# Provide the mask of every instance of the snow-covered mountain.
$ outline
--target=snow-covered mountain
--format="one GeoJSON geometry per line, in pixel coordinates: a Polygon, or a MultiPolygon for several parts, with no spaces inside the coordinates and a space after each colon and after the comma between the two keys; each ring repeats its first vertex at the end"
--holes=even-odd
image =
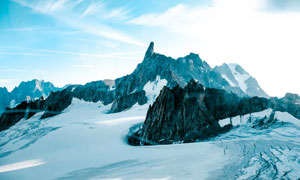
{"type": "Polygon", "coordinates": [[[28,120],[22,120],[8,130],[0,132],[0,179],[31,179],[72,179],[120,179],[124,180],[137,179],[200,179],[249,179],[296,179],[300,177],[300,167],[299,163],[300,157],[299,141],[300,131],[300,121],[287,113],[275,111],[273,115],[276,121],[267,128],[257,125],[261,121],[271,116],[273,110],[269,109],[256,113],[220,120],[219,124],[223,126],[231,122],[235,128],[229,132],[204,142],[155,146],[130,146],[125,141],[128,130],[138,125],[144,121],[149,104],[141,105],[134,105],[130,110],[117,113],[107,114],[111,105],[104,106],[100,103],[92,103],[73,98],[71,105],[60,115],[40,120],[42,113],[37,114],[28,120]]]}
{"type": "Polygon", "coordinates": [[[225,63],[220,66],[215,66],[214,71],[219,73],[230,85],[232,87],[238,87],[245,93],[250,96],[269,97],[263,90],[259,85],[255,78],[254,78],[239,65],[237,64],[232,64],[234,63],[228,64],[225,63]]]}
{"type": "MultiPolygon", "coordinates": [[[[236,66],[229,67],[230,73],[226,74],[212,68],[196,54],[192,53],[182,58],[175,59],[154,52],[154,43],[150,44],[143,60],[131,74],[114,80],[95,81],[82,85],[71,85],[61,90],[50,93],[48,97],[24,102],[15,107],[10,109],[0,117],[0,126],[6,127],[0,132],[0,179],[64,179],[170,179],[238,179],[296,179],[300,177],[300,150],[299,146],[300,124],[300,99],[298,95],[288,94],[282,98],[267,98],[249,97],[248,90],[253,84],[248,82],[250,75],[236,66]],[[160,122],[165,126],[171,126],[163,133],[171,135],[176,131],[187,132],[185,128],[194,128],[193,123],[187,121],[197,117],[195,113],[208,111],[208,119],[212,120],[222,127],[230,125],[231,130],[195,143],[175,144],[152,146],[132,146],[128,144],[128,135],[139,130],[148,115],[155,119],[156,111],[149,111],[150,104],[154,108],[154,101],[162,102],[158,109],[165,111],[159,115],[166,122],[160,122]],[[177,115],[183,124],[184,128],[177,128],[172,121],[173,114],[177,115]],[[185,90],[181,90],[188,85],[191,79],[195,80],[200,88],[201,93],[196,92],[193,83],[185,90]],[[158,99],[160,93],[165,93],[167,98],[158,99]],[[171,112],[169,106],[178,110],[171,112]],[[171,94],[180,94],[174,98],[171,94]]],[[[204,120],[203,127],[207,125],[204,120]]],[[[258,85],[254,84],[256,89],[258,85]]]]}
{"type": "MultiPolygon", "coordinates": [[[[43,106],[35,106],[27,105],[27,107],[31,107],[42,108],[40,109],[33,109],[37,112],[42,111],[46,111],[44,116],[41,117],[45,118],[57,114],[69,106],[73,97],[87,101],[94,102],[100,101],[105,105],[113,103],[110,113],[120,112],[128,109],[136,103],[142,105],[149,101],[154,101],[158,93],[158,91],[149,98],[148,85],[154,82],[163,81],[163,84],[171,88],[177,85],[183,87],[192,79],[199,82],[206,87],[212,88],[223,89],[229,92],[232,92],[240,96],[260,96],[259,92],[256,93],[252,91],[246,90],[244,84],[242,84],[235,86],[231,85],[227,78],[216,70],[219,68],[212,69],[207,62],[202,60],[197,54],[191,53],[187,56],[176,59],[154,52],[154,43],[151,42],[146,52],[143,60],[131,74],[122,77],[115,80],[94,81],[83,85],[72,85],[49,96],[43,106]],[[246,94],[250,92],[252,94],[246,94]]],[[[52,85],[37,81],[31,81],[29,91],[20,91],[25,93],[20,93],[17,88],[13,90],[12,94],[17,97],[15,101],[17,102],[25,96],[33,92],[35,97],[38,97],[46,93],[49,93],[51,89],[56,88],[52,85]],[[46,86],[48,89],[44,90],[46,86]]],[[[251,83],[251,77],[247,81],[248,89],[257,89],[256,83],[251,83]]],[[[245,73],[240,66],[234,70],[241,74],[245,73]]],[[[7,119],[4,121],[16,122],[15,116],[13,121],[7,119]]],[[[26,85],[21,83],[20,88],[26,85]]],[[[20,110],[20,106],[15,108],[20,110]]]]}
{"type": "Polygon", "coordinates": [[[33,79],[33,80],[25,82],[21,82],[18,87],[17,85],[11,92],[8,92],[6,88],[0,88],[0,110],[3,110],[7,107],[14,107],[18,104],[25,100],[40,98],[42,96],[45,98],[49,95],[51,91],[56,91],[61,90],[60,88],[56,87],[50,82],[46,82],[42,80],[33,79]]]}

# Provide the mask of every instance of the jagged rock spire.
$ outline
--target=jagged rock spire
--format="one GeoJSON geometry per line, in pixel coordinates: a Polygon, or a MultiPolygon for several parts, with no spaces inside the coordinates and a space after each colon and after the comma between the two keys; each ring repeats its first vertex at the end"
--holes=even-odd
{"type": "Polygon", "coordinates": [[[146,58],[151,56],[153,54],[154,50],[154,42],[151,41],[147,50],[145,54],[145,55],[144,59],[146,59],[146,58]]]}

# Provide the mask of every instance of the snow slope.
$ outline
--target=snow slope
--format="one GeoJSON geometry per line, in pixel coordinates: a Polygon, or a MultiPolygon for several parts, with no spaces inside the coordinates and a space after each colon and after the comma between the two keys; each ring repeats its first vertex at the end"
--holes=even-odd
{"type": "Polygon", "coordinates": [[[159,94],[162,88],[167,85],[167,80],[163,79],[160,78],[160,76],[156,76],[155,80],[151,82],[152,81],[148,81],[146,85],[145,84],[144,89],[146,93],[146,95],[147,97],[150,102],[154,102],[156,98],[159,94]]]}
{"type": "Polygon", "coordinates": [[[103,179],[110,178],[133,179],[145,179],[154,178],[163,179],[191,177],[209,177],[209,172],[219,168],[228,160],[222,153],[222,148],[213,145],[208,142],[200,144],[193,144],[147,147],[135,147],[127,145],[125,141],[126,134],[132,125],[143,121],[145,116],[148,105],[141,106],[135,105],[131,110],[120,113],[112,114],[104,114],[110,108],[107,106],[98,107],[98,104],[84,102],[77,99],[73,99],[72,105],[61,115],[41,121],[37,120],[41,113],[26,121],[23,120],[8,130],[1,133],[1,150],[0,169],[7,165],[20,162],[33,161],[44,162],[39,165],[13,171],[1,172],[0,179],[39,179],[40,176],[44,179],[83,179],[96,178],[103,179]],[[210,152],[214,152],[212,155],[206,155],[210,152]],[[205,167],[210,164],[209,168],[205,167]]]}
{"type": "MultiPolygon", "coordinates": [[[[0,179],[73,179],[120,179],[124,180],[135,179],[243,179],[252,178],[258,174],[261,179],[274,177],[280,180],[280,176],[292,179],[298,176],[300,171],[299,162],[300,155],[299,144],[300,126],[299,121],[288,114],[276,112],[276,116],[283,124],[268,129],[260,130],[252,128],[247,119],[250,115],[232,118],[235,128],[231,131],[205,142],[185,144],[134,147],[127,144],[125,139],[130,127],[143,121],[149,104],[141,106],[135,105],[130,110],[119,113],[111,114],[104,113],[110,109],[110,105],[104,106],[99,103],[88,103],[74,98],[72,104],[60,115],[43,120],[38,120],[42,113],[37,114],[28,120],[22,120],[10,129],[0,132],[0,179]]],[[[270,109],[262,112],[251,114],[252,122],[271,113],[270,109]]],[[[223,125],[230,123],[230,119],[220,120],[223,125]]]]}

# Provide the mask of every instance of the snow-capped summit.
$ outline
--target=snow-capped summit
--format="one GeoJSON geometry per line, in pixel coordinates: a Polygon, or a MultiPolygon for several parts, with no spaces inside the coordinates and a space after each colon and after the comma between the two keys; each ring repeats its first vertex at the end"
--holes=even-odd
{"type": "Polygon", "coordinates": [[[214,71],[219,73],[230,85],[232,87],[238,87],[245,93],[250,96],[269,97],[262,89],[259,85],[255,78],[254,78],[238,64],[233,63],[227,64],[225,63],[220,66],[215,66],[214,71]]]}

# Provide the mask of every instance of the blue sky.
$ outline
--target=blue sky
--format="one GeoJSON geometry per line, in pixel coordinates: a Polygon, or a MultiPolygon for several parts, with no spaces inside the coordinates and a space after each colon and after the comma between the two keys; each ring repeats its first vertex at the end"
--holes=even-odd
{"type": "Polygon", "coordinates": [[[190,52],[197,53],[212,66],[233,62],[241,64],[244,68],[258,80],[262,87],[271,95],[283,95],[286,91],[300,93],[300,85],[295,85],[300,74],[298,70],[300,33],[299,21],[300,3],[296,0],[204,0],[200,1],[192,0],[182,1],[176,0],[150,1],[135,0],[129,1],[113,0],[46,0],[42,1],[30,0],[0,0],[0,86],[6,86],[10,90],[22,81],[30,80],[35,78],[53,82],[56,86],[63,86],[70,83],[81,83],[108,78],[113,79],[131,73],[137,64],[141,62],[148,44],[151,40],[155,42],[155,51],[174,57],[184,56],[190,52]],[[280,84],[283,88],[277,88],[280,84]]]}

